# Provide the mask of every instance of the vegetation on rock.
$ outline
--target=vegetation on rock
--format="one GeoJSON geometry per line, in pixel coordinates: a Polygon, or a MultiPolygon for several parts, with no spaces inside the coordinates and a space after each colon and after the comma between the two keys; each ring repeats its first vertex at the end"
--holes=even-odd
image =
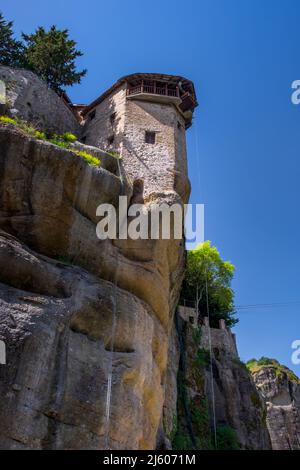
{"type": "Polygon", "coordinates": [[[67,150],[71,150],[74,154],[82,158],[91,166],[98,166],[102,163],[100,159],[85,151],[74,150],[70,145],[75,142],[77,138],[73,133],[67,132],[62,135],[52,134],[36,129],[25,121],[18,118],[12,118],[8,116],[0,116],[0,123],[13,125],[28,135],[37,138],[37,139],[46,141],[67,150]]]}
{"type": "Polygon", "coordinates": [[[217,449],[220,450],[239,450],[240,448],[236,432],[234,429],[229,426],[218,426],[217,429],[217,441],[218,445],[217,449]]]}
{"type": "Polygon", "coordinates": [[[207,241],[197,246],[195,250],[188,251],[187,256],[187,265],[186,274],[181,293],[181,299],[182,303],[186,300],[191,301],[195,301],[199,312],[202,317],[207,316],[206,281],[207,283],[208,299],[211,322],[211,327],[219,327],[219,319],[224,319],[229,328],[239,321],[235,318],[234,299],[234,293],[231,287],[231,283],[235,269],[232,263],[228,261],[223,261],[216,247],[211,246],[211,242],[207,241]]]}
{"type": "Polygon", "coordinates": [[[79,151],[75,153],[84,159],[89,165],[94,166],[98,166],[101,164],[101,160],[98,158],[84,151],[79,151]]]}
{"type": "Polygon", "coordinates": [[[196,449],[205,450],[213,448],[208,400],[207,400],[205,391],[204,370],[209,362],[209,353],[200,347],[201,341],[201,328],[198,328],[193,331],[187,330],[187,326],[178,319],[177,325],[180,343],[180,360],[177,381],[178,398],[177,403],[177,422],[176,431],[172,433],[172,448],[176,450],[187,450],[196,449]],[[186,342],[189,342],[189,355],[194,357],[193,362],[188,366],[186,362],[186,342]],[[197,390],[196,394],[189,393],[191,389],[197,390]]]}
{"type": "Polygon", "coordinates": [[[283,378],[286,376],[289,380],[300,384],[300,380],[292,370],[281,364],[275,359],[266,357],[263,357],[258,360],[256,359],[251,359],[245,364],[252,374],[259,372],[262,368],[266,367],[274,369],[275,373],[279,378],[283,378]]]}

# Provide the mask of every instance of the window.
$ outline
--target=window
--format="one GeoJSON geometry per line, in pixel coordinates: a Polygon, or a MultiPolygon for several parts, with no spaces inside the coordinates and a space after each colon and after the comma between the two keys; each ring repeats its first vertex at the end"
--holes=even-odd
{"type": "Polygon", "coordinates": [[[93,110],[93,111],[89,113],[89,117],[91,121],[92,120],[95,118],[96,114],[96,110],[93,110]]]}
{"type": "Polygon", "coordinates": [[[113,144],[114,140],[114,135],[111,135],[108,139],[108,145],[111,146],[113,144]]]}
{"type": "Polygon", "coordinates": [[[155,132],[150,131],[146,131],[145,134],[145,142],[149,144],[155,144],[155,132]]]}
{"type": "Polygon", "coordinates": [[[115,111],[114,114],[113,112],[110,116],[110,121],[111,125],[113,125],[115,121],[116,115],[115,111]]]}

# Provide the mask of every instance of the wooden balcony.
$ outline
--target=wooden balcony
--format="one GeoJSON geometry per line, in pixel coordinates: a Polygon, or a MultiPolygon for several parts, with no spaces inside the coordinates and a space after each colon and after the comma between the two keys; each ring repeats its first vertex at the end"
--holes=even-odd
{"type": "Polygon", "coordinates": [[[177,104],[181,103],[179,87],[170,86],[169,83],[155,82],[148,83],[142,80],[136,84],[128,85],[127,90],[127,98],[133,98],[143,100],[154,101],[164,103],[172,103],[177,104]]]}

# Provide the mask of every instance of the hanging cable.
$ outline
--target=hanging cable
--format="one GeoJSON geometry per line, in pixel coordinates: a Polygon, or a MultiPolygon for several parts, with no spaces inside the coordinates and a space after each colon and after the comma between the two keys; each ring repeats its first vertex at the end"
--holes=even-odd
{"type": "Polygon", "coordinates": [[[115,336],[117,320],[117,293],[118,271],[118,254],[117,252],[116,266],[114,283],[113,300],[113,312],[112,331],[110,344],[109,351],[109,356],[107,386],[106,404],[105,427],[105,450],[110,450],[109,441],[110,424],[111,404],[112,387],[113,367],[113,356],[114,352],[115,336]]]}
{"type": "Polygon", "coordinates": [[[208,335],[209,343],[210,365],[210,370],[211,384],[212,402],[213,416],[214,438],[215,447],[217,450],[217,435],[216,422],[215,401],[214,380],[213,375],[213,371],[212,344],[211,337],[210,318],[209,301],[208,290],[207,273],[207,269],[205,266],[205,277],[206,299],[207,314],[208,320],[208,335]]]}
{"type": "MultiPolygon", "coordinates": [[[[110,450],[110,440],[109,436],[110,432],[110,426],[111,404],[112,389],[113,369],[113,358],[114,352],[115,336],[117,324],[117,290],[118,280],[119,258],[119,254],[117,250],[116,255],[116,266],[114,279],[113,302],[113,306],[112,329],[111,338],[109,350],[109,360],[108,365],[107,386],[106,405],[105,424],[105,450],[110,450]]],[[[124,187],[124,179],[122,174],[120,162],[119,157],[117,160],[118,164],[118,168],[119,176],[121,184],[121,192],[123,195],[124,187]]]]}

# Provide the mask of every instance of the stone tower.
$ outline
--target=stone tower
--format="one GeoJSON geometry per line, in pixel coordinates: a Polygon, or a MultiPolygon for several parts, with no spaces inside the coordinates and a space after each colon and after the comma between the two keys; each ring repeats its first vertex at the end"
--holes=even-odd
{"type": "Polygon", "coordinates": [[[97,99],[80,112],[85,122],[83,136],[83,141],[88,145],[96,146],[108,151],[117,151],[122,157],[122,165],[127,176],[133,184],[143,191],[143,196],[147,198],[150,194],[165,191],[174,191],[179,194],[183,202],[187,201],[189,194],[189,183],[187,173],[186,144],[185,130],[191,125],[193,111],[197,104],[194,87],[192,82],[182,77],[162,74],[139,73],[123,77],[97,99]]]}

